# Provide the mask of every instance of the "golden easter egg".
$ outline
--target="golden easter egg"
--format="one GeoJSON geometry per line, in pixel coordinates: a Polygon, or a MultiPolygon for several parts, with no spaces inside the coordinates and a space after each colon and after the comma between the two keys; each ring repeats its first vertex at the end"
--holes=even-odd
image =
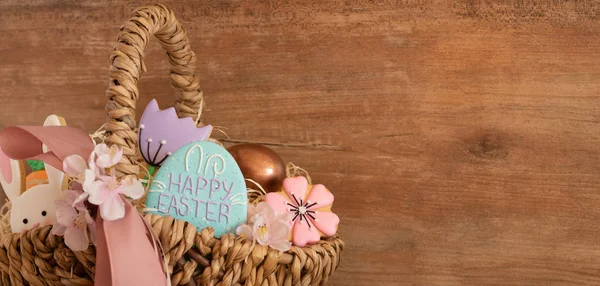
{"type": "MultiPolygon", "coordinates": [[[[227,149],[231,154],[239,166],[244,178],[250,179],[256,182],[262,186],[266,192],[274,192],[279,191],[286,176],[286,172],[284,163],[280,156],[273,150],[263,145],[246,143],[232,146],[227,149]]],[[[258,189],[252,182],[246,182],[247,188],[258,189]]]]}

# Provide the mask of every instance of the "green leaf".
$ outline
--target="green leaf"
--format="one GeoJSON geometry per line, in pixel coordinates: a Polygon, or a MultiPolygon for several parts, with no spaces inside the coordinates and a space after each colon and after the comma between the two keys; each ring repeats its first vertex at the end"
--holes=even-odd
{"type": "Polygon", "coordinates": [[[31,167],[32,171],[36,171],[45,170],[45,167],[43,162],[36,160],[27,160],[28,165],[31,167]]]}

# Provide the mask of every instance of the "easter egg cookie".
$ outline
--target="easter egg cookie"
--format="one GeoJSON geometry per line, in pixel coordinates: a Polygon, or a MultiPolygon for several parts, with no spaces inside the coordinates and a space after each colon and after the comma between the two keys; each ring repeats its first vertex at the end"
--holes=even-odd
{"type": "Polygon", "coordinates": [[[167,158],[152,181],[146,201],[147,211],[155,214],[166,215],[189,222],[201,229],[211,226],[215,232],[215,236],[220,237],[223,233],[234,232],[237,226],[246,222],[248,201],[246,188],[243,176],[233,157],[223,148],[215,143],[203,141],[186,145],[167,158]]]}

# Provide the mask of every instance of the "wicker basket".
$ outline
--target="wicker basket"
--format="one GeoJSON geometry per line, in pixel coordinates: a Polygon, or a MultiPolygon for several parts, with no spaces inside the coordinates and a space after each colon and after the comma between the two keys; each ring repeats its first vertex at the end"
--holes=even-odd
{"type": "MultiPolygon", "coordinates": [[[[344,243],[339,237],[334,237],[305,248],[295,247],[284,253],[251,242],[230,233],[216,239],[211,228],[197,230],[195,226],[173,218],[147,214],[145,218],[158,236],[163,246],[173,285],[324,285],[339,263],[344,243]]],[[[108,114],[105,129],[106,143],[121,146],[126,156],[117,167],[118,176],[137,176],[139,172],[139,159],[135,118],[136,102],[139,96],[138,82],[144,70],[143,55],[152,35],[156,36],[169,57],[171,82],[176,92],[176,111],[180,117],[191,116],[200,124],[203,97],[195,70],[196,59],[185,32],[171,10],[161,5],[138,8],[127,23],[123,26],[111,57],[110,85],[107,91],[108,102],[106,106],[108,114]]],[[[91,247],[83,252],[73,252],[63,244],[63,237],[51,235],[51,226],[42,227],[18,234],[12,234],[5,215],[0,233],[0,268],[2,285],[92,285],[95,268],[95,248],[91,247]]]]}

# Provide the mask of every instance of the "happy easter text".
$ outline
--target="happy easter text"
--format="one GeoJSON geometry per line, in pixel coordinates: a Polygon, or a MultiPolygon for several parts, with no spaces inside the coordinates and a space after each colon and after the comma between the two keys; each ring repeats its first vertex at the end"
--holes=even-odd
{"type": "Polygon", "coordinates": [[[175,175],[171,172],[169,175],[170,180],[168,188],[168,193],[163,192],[159,194],[157,204],[158,211],[165,214],[176,214],[183,217],[193,212],[196,218],[203,218],[209,221],[223,223],[221,222],[229,223],[229,217],[230,205],[228,199],[234,187],[234,181],[229,182],[224,178],[206,178],[202,176],[196,177],[198,175],[175,175]],[[208,200],[201,200],[196,197],[203,192],[208,192],[208,200]]]}

